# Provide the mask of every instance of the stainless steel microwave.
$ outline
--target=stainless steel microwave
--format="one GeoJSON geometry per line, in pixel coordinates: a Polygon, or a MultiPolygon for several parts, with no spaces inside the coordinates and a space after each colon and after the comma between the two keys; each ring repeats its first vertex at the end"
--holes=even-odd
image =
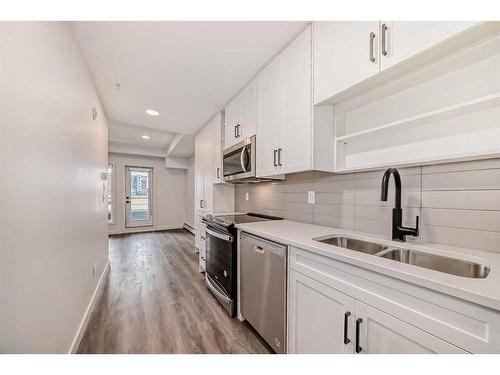
{"type": "Polygon", "coordinates": [[[247,138],[235,145],[224,150],[223,155],[223,173],[224,181],[229,182],[242,182],[255,180],[256,174],[256,159],[255,155],[256,145],[256,136],[247,138]]]}

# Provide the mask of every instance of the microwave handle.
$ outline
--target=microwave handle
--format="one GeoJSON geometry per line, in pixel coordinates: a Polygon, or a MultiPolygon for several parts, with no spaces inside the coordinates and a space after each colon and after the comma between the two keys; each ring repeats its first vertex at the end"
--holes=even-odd
{"type": "Polygon", "coordinates": [[[243,148],[240,155],[240,161],[243,172],[247,172],[248,166],[247,167],[248,161],[248,152],[246,147],[243,147],[243,148]]]}

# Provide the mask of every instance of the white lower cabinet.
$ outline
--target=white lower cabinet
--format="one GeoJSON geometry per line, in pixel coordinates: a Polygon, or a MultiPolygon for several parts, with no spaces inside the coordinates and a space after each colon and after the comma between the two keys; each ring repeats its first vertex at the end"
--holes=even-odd
{"type": "Polygon", "coordinates": [[[358,353],[375,354],[466,354],[467,352],[439,338],[429,334],[422,330],[404,322],[392,316],[359,301],[356,301],[356,307],[355,330],[359,330],[358,343],[354,351],[358,353]]]}
{"type": "Polygon", "coordinates": [[[289,329],[289,344],[288,349],[290,353],[319,354],[354,353],[354,325],[355,299],[345,294],[339,292],[295,271],[291,271],[289,276],[290,300],[289,329]]]}
{"type": "Polygon", "coordinates": [[[368,305],[346,294],[342,293],[298,272],[291,270],[289,277],[290,298],[289,325],[289,352],[299,354],[402,354],[463,353],[467,352],[445,341],[403,321],[368,305]]]}
{"type": "Polygon", "coordinates": [[[429,353],[500,353],[500,312],[456,297],[334,259],[290,246],[288,254],[288,353],[329,353],[333,354],[350,353],[402,353],[406,354],[429,353]]]}

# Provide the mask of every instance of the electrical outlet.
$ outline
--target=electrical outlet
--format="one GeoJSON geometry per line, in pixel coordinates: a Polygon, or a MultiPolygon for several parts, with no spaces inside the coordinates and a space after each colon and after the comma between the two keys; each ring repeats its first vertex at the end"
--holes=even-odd
{"type": "Polygon", "coordinates": [[[245,200],[248,201],[249,201],[249,194],[247,191],[245,194],[245,200]]]}
{"type": "Polygon", "coordinates": [[[311,204],[315,204],[315,191],[308,191],[308,203],[311,204]]]}
{"type": "Polygon", "coordinates": [[[96,275],[97,270],[96,269],[96,265],[94,262],[92,265],[92,276],[95,277],[96,275]]]}

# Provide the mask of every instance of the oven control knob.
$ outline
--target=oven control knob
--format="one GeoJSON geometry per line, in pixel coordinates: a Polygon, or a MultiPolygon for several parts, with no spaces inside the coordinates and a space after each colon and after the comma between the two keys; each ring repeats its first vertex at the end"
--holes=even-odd
{"type": "Polygon", "coordinates": [[[224,277],[227,277],[227,272],[228,271],[224,270],[224,277]]]}

